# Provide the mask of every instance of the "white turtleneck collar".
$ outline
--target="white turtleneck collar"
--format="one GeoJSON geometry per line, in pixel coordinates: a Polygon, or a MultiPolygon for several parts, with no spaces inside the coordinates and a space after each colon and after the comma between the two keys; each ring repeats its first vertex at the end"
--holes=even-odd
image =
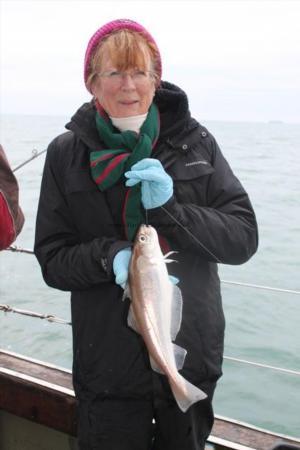
{"type": "Polygon", "coordinates": [[[148,113],[140,115],[120,118],[115,118],[110,116],[110,118],[114,126],[120,130],[121,132],[129,130],[138,133],[140,132],[140,129],[144,122],[146,118],[148,113]]]}

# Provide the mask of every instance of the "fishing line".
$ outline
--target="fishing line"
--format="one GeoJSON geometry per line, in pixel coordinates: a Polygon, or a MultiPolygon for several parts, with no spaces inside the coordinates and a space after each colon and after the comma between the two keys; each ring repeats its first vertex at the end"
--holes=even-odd
{"type": "Polygon", "coordinates": [[[216,262],[221,263],[221,261],[215,256],[213,252],[212,252],[195,236],[190,231],[190,230],[183,225],[166,209],[162,206],[159,207],[178,225],[198,243],[201,247],[213,257],[216,261],[216,262]]]}
{"type": "Polygon", "coordinates": [[[148,216],[148,209],[145,209],[145,223],[147,227],[149,225],[148,216]]]}

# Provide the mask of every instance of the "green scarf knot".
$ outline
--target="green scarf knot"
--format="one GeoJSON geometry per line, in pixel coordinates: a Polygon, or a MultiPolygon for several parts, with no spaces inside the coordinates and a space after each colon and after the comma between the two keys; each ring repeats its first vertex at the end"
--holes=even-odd
{"type": "MultiPolygon", "coordinates": [[[[140,135],[132,131],[116,132],[111,121],[96,112],[96,126],[100,136],[109,149],[90,152],[90,164],[92,177],[100,190],[103,192],[111,187],[121,180],[125,182],[124,172],[129,171],[134,164],[143,159],[151,156],[152,150],[156,142],[159,135],[159,112],[156,105],[152,104],[149,110],[147,117],[140,130],[140,135]]],[[[139,225],[144,222],[144,216],[141,201],[141,186],[139,184],[128,189],[126,193],[122,214],[125,233],[128,240],[133,240],[139,225]]]]}

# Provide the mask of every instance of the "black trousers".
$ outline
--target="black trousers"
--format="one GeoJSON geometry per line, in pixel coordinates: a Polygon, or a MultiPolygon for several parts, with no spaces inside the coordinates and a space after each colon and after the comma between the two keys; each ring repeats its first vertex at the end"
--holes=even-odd
{"type": "Polygon", "coordinates": [[[175,402],[168,394],[155,396],[154,399],[126,399],[95,397],[91,400],[79,400],[79,417],[78,438],[80,450],[203,450],[213,424],[212,398],[216,383],[211,383],[205,388],[208,398],[196,403],[188,409],[187,413],[182,413],[175,402]]]}

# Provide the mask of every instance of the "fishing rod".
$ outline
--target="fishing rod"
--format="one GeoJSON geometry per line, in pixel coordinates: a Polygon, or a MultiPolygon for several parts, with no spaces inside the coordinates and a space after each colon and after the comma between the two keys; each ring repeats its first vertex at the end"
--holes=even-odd
{"type": "Polygon", "coordinates": [[[5,250],[13,252],[23,253],[28,254],[34,255],[34,254],[33,250],[25,248],[22,248],[15,245],[12,245],[5,249],[5,250]]]}
{"type": "Polygon", "coordinates": [[[38,150],[34,149],[32,151],[32,155],[29,159],[25,160],[25,161],[13,169],[12,172],[15,172],[21,168],[47,151],[47,149],[41,150],[43,151],[38,152],[38,150]]]}

